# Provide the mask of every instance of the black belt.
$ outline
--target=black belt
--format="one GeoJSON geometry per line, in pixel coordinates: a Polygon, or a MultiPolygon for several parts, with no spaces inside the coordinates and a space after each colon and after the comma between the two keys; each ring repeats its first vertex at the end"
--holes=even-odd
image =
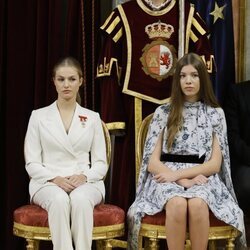
{"type": "Polygon", "coordinates": [[[186,155],[168,154],[162,154],[160,160],[166,162],[173,162],[190,163],[203,163],[205,159],[205,154],[203,155],[199,158],[199,155],[186,155]]]}

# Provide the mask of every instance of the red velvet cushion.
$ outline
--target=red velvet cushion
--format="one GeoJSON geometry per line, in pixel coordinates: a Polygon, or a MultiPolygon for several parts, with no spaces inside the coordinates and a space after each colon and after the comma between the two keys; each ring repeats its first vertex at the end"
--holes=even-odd
{"type": "MultiPolygon", "coordinates": [[[[143,219],[142,218],[142,223],[148,224],[159,225],[164,226],[165,224],[165,210],[162,211],[154,215],[145,215],[143,219]]],[[[210,222],[210,226],[226,226],[228,225],[224,222],[216,218],[210,210],[209,216],[210,222]]]]}
{"type": "Polygon", "coordinates": [[[165,224],[165,210],[162,211],[154,215],[147,215],[147,214],[143,217],[142,222],[143,223],[156,225],[160,225],[164,226],[165,224]]]}
{"type": "Polygon", "coordinates": [[[212,212],[210,211],[209,219],[210,221],[210,225],[211,227],[220,226],[227,226],[229,225],[224,222],[216,218],[212,212]]]}
{"type": "Polygon", "coordinates": [[[36,205],[26,205],[16,209],[14,212],[14,222],[15,222],[26,225],[33,226],[47,227],[48,225],[48,220],[47,211],[36,205]]]}
{"type": "Polygon", "coordinates": [[[105,226],[119,224],[124,223],[125,217],[125,213],[122,209],[117,206],[108,204],[101,204],[97,206],[96,206],[94,210],[94,226],[96,227],[101,226],[105,226]]]}
{"type": "MultiPolygon", "coordinates": [[[[22,224],[32,226],[48,227],[48,216],[47,211],[36,205],[26,205],[16,209],[14,212],[14,222],[22,224]]],[[[122,209],[114,205],[106,204],[99,204],[101,205],[97,205],[94,209],[94,226],[96,227],[101,226],[105,226],[124,223],[125,213],[122,209]]]]}

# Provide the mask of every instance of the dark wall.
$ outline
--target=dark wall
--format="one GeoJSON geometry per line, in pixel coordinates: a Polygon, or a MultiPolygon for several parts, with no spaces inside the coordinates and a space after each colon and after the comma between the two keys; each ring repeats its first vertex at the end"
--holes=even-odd
{"type": "MultiPolygon", "coordinates": [[[[92,1],[80,0],[71,1],[63,0],[24,0],[20,1],[12,0],[0,0],[0,7],[0,117],[0,153],[1,213],[1,230],[0,239],[2,250],[20,250],[25,249],[23,240],[12,235],[13,213],[14,209],[29,202],[28,185],[29,180],[24,165],[23,146],[25,134],[30,114],[32,110],[49,104],[55,100],[56,94],[51,79],[51,69],[55,62],[61,57],[70,55],[78,59],[85,70],[86,85],[81,90],[82,104],[89,108],[93,108],[96,92],[94,75],[95,61],[96,40],[96,36],[100,21],[100,5],[99,0],[92,1]]],[[[41,249],[51,249],[51,244],[43,243],[41,249]]]]}

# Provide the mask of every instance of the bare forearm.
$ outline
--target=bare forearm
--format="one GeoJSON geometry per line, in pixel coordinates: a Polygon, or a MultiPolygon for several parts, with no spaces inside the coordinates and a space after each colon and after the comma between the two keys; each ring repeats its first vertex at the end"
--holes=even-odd
{"type": "Polygon", "coordinates": [[[190,179],[195,177],[199,175],[203,175],[207,177],[219,172],[221,163],[220,161],[215,161],[211,160],[204,163],[190,168],[178,170],[176,172],[177,180],[186,179],[184,178],[190,179]]]}
{"type": "Polygon", "coordinates": [[[152,161],[150,161],[148,167],[148,171],[154,175],[161,173],[168,173],[172,171],[171,169],[170,169],[160,161],[156,160],[152,161]]]}

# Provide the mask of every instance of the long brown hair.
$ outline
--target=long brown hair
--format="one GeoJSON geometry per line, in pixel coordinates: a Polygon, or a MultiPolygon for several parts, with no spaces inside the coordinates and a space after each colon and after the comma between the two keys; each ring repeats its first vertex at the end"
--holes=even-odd
{"type": "Polygon", "coordinates": [[[181,58],[177,63],[172,83],[172,88],[170,102],[170,111],[167,123],[168,132],[167,135],[167,146],[168,150],[170,150],[174,141],[176,135],[178,131],[181,127],[183,122],[183,116],[182,114],[184,102],[185,101],[183,91],[182,93],[180,82],[180,74],[183,67],[187,65],[192,65],[198,72],[199,77],[200,81],[199,100],[208,105],[214,107],[220,107],[215,96],[209,74],[208,74],[206,66],[200,56],[194,53],[188,53],[181,58]]]}
{"type": "MultiPolygon", "coordinates": [[[[79,76],[79,78],[82,78],[83,76],[82,68],[80,64],[75,58],[71,57],[66,57],[61,59],[54,65],[52,73],[52,77],[54,78],[58,69],[59,68],[63,66],[68,66],[73,68],[76,69],[77,72],[79,76]]],[[[80,105],[81,103],[81,97],[78,91],[77,95],[76,100],[80,105]]]]}

